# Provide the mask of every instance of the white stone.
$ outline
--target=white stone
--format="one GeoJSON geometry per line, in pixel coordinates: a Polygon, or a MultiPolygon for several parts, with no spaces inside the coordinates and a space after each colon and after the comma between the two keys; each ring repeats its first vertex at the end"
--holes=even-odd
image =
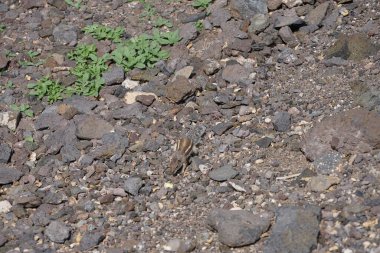
{"type": "Polygon", "coordinates": [[[4,201],[0,201],[0,213],[8,213],[10,210],[12,206],[8,200],[2,200],[4,201]]]}

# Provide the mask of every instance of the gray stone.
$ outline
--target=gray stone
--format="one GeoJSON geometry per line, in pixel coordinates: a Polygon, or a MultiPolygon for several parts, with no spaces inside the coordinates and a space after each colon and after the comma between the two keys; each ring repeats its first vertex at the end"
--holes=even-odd
{"type": "Polygon", "coordinates": [[[340,181],[341,180],[337,177],[320,175],[319,176],[311,177],[309,184],[309,186],[312,191],[319,192],[325,191],[329,189],[332,185],[335,185],[339,183],[340,181]]]}
{"type": "Polygon", "coordinates": [[[213,127],[212,131],[216,134],[220,136],[221,135],[234,126],[233,125],[233,124],[229,122],[224,123],[222,122],[223,123],[218,123],[217,125],[213,127]]]}
{"type": "Polygon", "coordinates": [[[219,27],[224,23],[231,19],[231,15],[230,13],[223,5],[227,3],[221,4],[218,3],[224,1],[216,1],[209,7],[209,11],[210,15],[208,16],[208,20],[215,26],[219,27]]]}
{"type": "Polygon", "coordinates": [[[284,132],[289,130],[291,126],[291,115],[287,112],[276,112],[273,119],[273,125],[275,130],[280,132],[284,132]]]}
{"type": "Polygon", "coordinates": [[[280,28],[286,26],[291,26],[289,27],[296,26],[301,26],[305,24],[305,21],[303,20],[299,17],[295,15],[293,16],[277,16],[274,21],[274,27],[276,28],[280,28]]]}
{"type": "Polygon", "coordinates": [[[315,25],[319,26],[322,22],[322,21],[325,16],[330,3],[331,2],[327,1],[319,5],[314,9],[309,12],[305,18],[306,23],[309,25],[315,25]]]}
{"type": "Polygon", "coordinates": [[[187,23],[183,25],[180,28],[179,34],[181,37],[182,38],[181,43],[185,43],[186,44],[190,41],[194,40],[197,36],[198,32],[195,26],[195,23],[187,23]]]}
{"type": "Polygon", "coordinates": [[[52,130],[54,131],[68,123],[69,122],[60,115],[54,112],[44,112],[35,120],[34,125],[35,129],[38,130],[43,130],[47,129],[52,130]]]}
{"type": "Polygon", "coordinates": [[[137,118],[141,118],[143,117],[143,113],[147,108],[141,104],[139,103],[134,103],[126,105],[124,107],[112,111],[112,117],[115,119],[126,119],[137,118]]]}
{"type": "Polygon", "coordinates": [[[316,247],[319,230],[320,215],[321,209],[315,206],[298,207],[296,206],[291,206],[287,207],[280,207],[276,212],[276,220],[269,238],[265,243],[263,252],[266,253],[309,253],[316,247]]]}
{"type": "Polygon", "coordinates": [[[65,145],[61,148],[60,153],[62,157],[62,162],[67,163],[73,162],[77,160],[80,156],[81,154],[79,150],[72,144],[68,144],[66,145],[65,145]]]}
{"type": "Polygon", "coordinates": [[[318,174],[326,174],[324,175],[332,174],[337,168],[342,158],[341,154],[335,151],[331,151],[323,155],[316,157],[316,158],[313,162],[313,164],[318,174]]]}
{"type": "Polygon", "coordinates": [[[124,75],[124,70],[123,68],[118,66],[113,66],[115,67],[112,67],[105,72],[103,73],[102,78],[104,79],[105,83],[105,85],[109,85],[120,84],[124,81],[125,73],[124,75]]]}
{"type": "Polygon", "coordinates": [[[60,44],[65,45],[69,44],[71,45],[75,45],[77,41],[77,34],[76,27],[74,26],[62,24],[60,24],[53,29],[53,35],[56,42],[60,44]]]}
{"type": "Polygon", "coordinates": [[[239,64],[230,64],[232,65],[228,65],[223,69],[222,76],[223,79],[230,83],[238,83],[241,81],[243,81],[249,78],[250,72],[250,71],[243,66],[239,64]]]}
{"type": "Polygon", "coordinates": [[[289,47],[294,48],[299,44],[299,43],[295,35],[294,35],[289,27],[290,26],[283,26],[285,27],[281,27],[279,31],[279,35],[285,44],[286,43],[289,47]]]}
{"type": "Polygon", "coordinates": [[[221,182],[230,179],[232,179],[238,175],[238,172],[232,168],[232,165],[229,165],[229,164],[213,170],[209,173],[209,177],[213,180],[221,182]]]}
{"type": "Polygon", "coordinates": [[[282,0],[269,0],[267,1],[268,9],[268,10],[272,11],[276,10],[280,8],[282,4],[282,0]]]}
{"type": "Polygon", "coordinates": [[[52,242],[59,243],[64,243],[70,236],[70,229],[65,223],[58,221],[52,221],[47,227],[45,230],[45,234],[52,242]]]}
{"type": "Polygon", "coordinates": [[[22,172],[18,170],[8,166],[0,163],[0,185],[3,185],[12,183],[20,179],[23,174],[22,172]]]}
{"type": "Polygon", "coordinates": [[[239,13],[242,17],[243,18],[248,20],[258,13],[265,14],[268,12],[267,8],[267,4],[266,0],[231,0],[230,3],[231,7],[239,13]]]}
{"type": "Polygon", "coordinates": [[[7,163],[10,159],[12,152],[12,150],[10,146],[6,143],[1,143],[0,146],[0,163],[7,163]]]}
{"type": "Polygon", "coordinates": [[[270,215],[266,214],[258,215],[245,210],[230,210],[216,209],[211,212],[207,218],[207,225],[218,232],[219,241],[224,244],[230,247],[239,247],[252,244],[259,240],[261,235],[268,230],[270,223],[270,215]]]}
{"type": "Polygon", "coordinates": [[[99,231],[90,231],[85,233],[80,242],[80,243],[79,247],[81,251],[86,251],[91,249],[95,247],[101,243],[105,238],[105,236],[103,232],[99,231]]]}
{"type": "Polygon", "coordinates": [[[248,29],[249,32],[252,33],[257,34],[265,30],[269,25],[269,19],[268,15],[264,14],[257,14],[250,19],[251,23],[248,29]]]}
{"type": "Polygon", "coordinates": [[[282,1],[288,8],[292,8],[296,6],[302,5],[303,3],[303,1],[301,0],[282,0],[282,1]]]}
{"type": "Polygon", "coordinates": [[[175,103],[178,103],[183,101],[194,94],[195,92],[195,88],[193,84],[186,78],[181,76],[178,76],[175,81],[171,82],[170,83],[166,85],[165,96],[171,101],[175,103]]]}
{"type": "Polygon", "coordinates": [[[6,235],[0,234],[0,247],[4,246],[5,244],[6,242],[7,244],[8,239],[4,236],[6,235]]]}
{"type": "Polygon", "coordinates": [[[359,81],[358,81],[351,83],[351,89],[353,90],[355,97],[355,102],[362,107],[363,107],[370,111],[375,110],[379,112],[380,112],[380,89],[372,88],[371,88],[367,85],[366,84],[359,81]]]}
{"type": "Polygon", "coordinates": [[[22,4],[25,9],[29,9],[41,7],[44,7],[44,0],[29,0],[27,1],[23,1],[23,4],[22,4]]]}
{"type": "Polygon", "coordinates": [[[77,96],[75,95],[64,100],[63,102],[74,107],[79,111],[77,112],[84,114],[88,114],[96,107],[98,103],[97,101],[89,100],[91,98],[87,98],[82,96],[77,96]]]}
{"type": "Polygon", "coordinates": [[[255,144],[259,146],[261,148],[267,148],[271,145],[272,139],[273,138],[268,137],[264,137],[260,139],[255,142],[255,144]]]}
{"type": "Polygon", "coordinates": [[[345,154],[366,153],[372,150],[380,148],[380,116],[378,113],[369,111],[365,109],[354,109],[339,113],[339,114],[324,118],[321,122],[316,123],[310,131],[304,135],[301,149],[309,160],[313,161],[335,150],[341,154],[345,154]]]}
{"type": "Polygon", "coordinates": [[[139,177],[130,177],[125,181],[124,186],[124,190],[134,196],[138,195],[138,193],[140,189],[144,184],[143,180],[139,177]]]}
{"type": "Polygon", "coordinates": [[[204,64],[203,70],[206,75],[212,75],[216,73],[220,70],[221,66],[218,61],[213,60],[209,59],[205,61],[205,66],[204,64]]]}
{"type": "Polygon", "coordinates": [[[79,139],[100,139],[103,135],[112,131],[113,130],[113,126],[105,120],[92,115],[86,116],[79,115],[74,117],[74,119],[76,123],[77,128],[76,135],[79,139]]]}

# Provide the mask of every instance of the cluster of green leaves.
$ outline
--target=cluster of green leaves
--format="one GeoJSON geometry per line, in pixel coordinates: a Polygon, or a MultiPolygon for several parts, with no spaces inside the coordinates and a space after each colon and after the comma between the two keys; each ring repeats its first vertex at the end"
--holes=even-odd
{"type": "Polygon", "coordinates": [[[212,1],[213,0],[194,0],[192,4],[192,6],[196,8],[205,9],[209,6],[212,1]]]}
{"type": "Polygon", "coordinates": [[[34,115],[33,111],[31,110],[29,105],[25,104],[20,104],[19,106],[15,104],[11,104],[13,105],[10,105],[10,108],[15,111],[18,111],[25,115],[29,117],[33,117],[34,115]]]}
{"type": "Polygon", "coordinates": [[[5,24],[1,24],[0,22],[0,33],[4,31],[6,29],[6,25],[5,24]]]}
{"type": "MultiPolygon", "coordinates": [[[[178,30],[170,32],[160,32],[157,28],[151,35],[143,34],[125,41],[118,43],[116,49],[110,53],[107,53],[102,56],[98,56],[96,46],[92,44],[80,44],[72,52],[68,53],[67,57],[76,62],[76,66],[71,69],[71,73],[76,76],[76,80],[75,84],[69,87],[63,87],[59,82],[50,80],[48,76],[28,85],[31,90],[30,95],[35,95],[40,99],[47,97],[48,102],[51,103],[61,99],[65,96],[70,96],[74,94],[89,96],[98,96],[101,89],[104,84],[104,80],[101,75],[108,69],[108,64],[115,63],[124,68],[126,72],[136,68],[144,69],[153,67],[156,62],[169,58],[169,53],[161,48],[162,46],[173,45],[181,40],[178,30]]],[[[28,52],[29,57],[35,57],[34,53],[28,52]]]]}
{"type": "Polygon", "coordinates": [[[98,24],[95,24],[87,26],[82,30],[87,34],[91,35],[95,38],[99,40],[103,40],[108,39],[113,41],[114,42],[120,42],[122,37],[125,32],[125,29],[121,27],[112,28],[102,25],[98,24]]]}
{"type": "Polygon", "coordinates": [[[161,60],[169,58],[169,53],[161,48],[164,45],[172,45],[181,40],[178,30],[173,32],[160,32],[159,30],[155,30],[152,36],[150,36],[143,34],[137,37],[131,39],[125,43],[118,46],[117,49],[112,52],[111,55],[112,60],[118,65],[123,67],[127,72],[134,68],[140,68],[140,69],[153,67],[155,63],[161,60]]]}
{"type": "Polygon", "coordinates": [[[77,1],[69,0],[65,0],[66,4],[68,4],[68,5],[73,7],[77,9],[81,9],[80,8],[82,4],[82,0],[75,0],[77,1]]]}
{"type": "Polygon", "coordinates": [[[76,62],[76,66],[70,71],[78,78],[74,86],[66,88],[69,95],[74,94],[89,96],[98,96],[100,90],[105,81],[101,77],[103,72],[107,70],[108,66],[106,63],[110,58],[109,54],[106,54],[101,57],[98,56],[96,46],[91,44],[82,44],[78,45],[76,49],[68,54],[68,58],[76,62]]]}
{"type": "Polygon", "coordinates": [[[164,18],[160,17],[159,17],[153,21],[153,25],[156,27],[160,27],[165,26],[169,28],[173,27],[173,24],[168,20],[164,18]]]}
{"type": "Polygon", "coordinates": [[[195,27],[198,32],[202,31],[204,29],[204,25],[202,20],[198,20],[195,24],[195,27]]]}
{"type": "Polygon", "coordinates": [[[155,7],[151,4],[147,3],[144,3],[144,11],[140,14],[140,18],[146,18],[150,19],[155,16],[156,16],[156,11],[155,7]]]}
{"type": "Polygon", "coordinates": [[[42,60],[35,61],[34,58],[41,54],[40,53],[36,51],[30,50],[27,53],[26,51],[26,55],[29,57],[30,61],[28,60],[21,60],[18,62],[21,67],[36,66],[36,67],[43,64],[45,62],[42,60]]]}
{"type": "Polygon", "coordinates": [[[39,80],[35,83],[29,83],[27,87],[32,91],[28,94],[32,95],[37,96],[37,98],[41,100],[43,97],[47,97],[48,103],[52,103],[59,100],[63,98],[65,90],[65,88],[57,81],[52,80],[47,76],[46,76],[39,80]]]}

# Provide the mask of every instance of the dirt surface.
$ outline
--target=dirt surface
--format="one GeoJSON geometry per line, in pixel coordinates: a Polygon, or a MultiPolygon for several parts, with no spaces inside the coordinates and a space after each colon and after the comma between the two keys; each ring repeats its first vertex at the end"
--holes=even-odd
{"type": "Polygon", "coordinates": [[[224,0],[206,1],[171,0],[153,1],[95,0],[91,1],[35,0],[22,1],[1,0],[0,8],[0,252],[309,252],[380,253],[380,2],[376,0],[331,1],[319,0],[224,0]],[[129,64],[141,56],[141,50],[122,64],[112,57],[123,42],[128,46],[158,48],[167,51],[145,66],[129,64]],[[125,28],[117,39],[97,37],[85,31],[92,24],[125,28]],[[88,59],[77,74],[80,61],[71,53],[83,44],[94,45],[93,61],[88,59]],[[140,39],[142,34],[152,35],[157,28],[162,34],[178,30],[179,41],[157,43],[155,39],[140,39]],[[82,73],[100,73],[100,77],[90,76],[85,88],[82,73]]]}

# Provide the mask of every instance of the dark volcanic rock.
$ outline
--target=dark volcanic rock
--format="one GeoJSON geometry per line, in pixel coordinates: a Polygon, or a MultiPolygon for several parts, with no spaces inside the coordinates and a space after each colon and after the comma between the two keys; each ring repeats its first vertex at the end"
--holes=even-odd
{"type": "Polygon", "coordinates": [[[0,163],[0,185],[2,185],[12,183],[18,180],[23,174],[22,172],[18,170],[8,166],[0,163]]]}
{"type": "Polygon", "coordinates": [[[260,238],[261,234],[265,232],[269,228],[270,222],[270,218],[268,214],[257,215],[245,210],[230,210],[216,209],[211,212],[207,218],[207,225],[218,232],[220,242],[230,247],[239,247],[252,244],[256,242],[260,238]]]}
{"type": "Polygon", "coordinates": [[[65,223],[57,221],[52,221],[46,229],[45,232],[46,236],[53,242],[60,243],[64,243],[70,236],[70,229],[65,223]]]}
{"type": "Polygon", "coordinates": [[[372,151],[370,150],[380,148],[380,115],[374,112],[368,111],[364,109],[353,109],[348,111],[326,118],[314,126],[304,137],[301,147],[307,158],[313,161],[314,160],[334,150],[335,150],[342,154],[351,154],[357,152],[362,153],[372,151]]]}
{"type": "Polygon", "coordinates": [[[309,253],[312,249],[316,247],[319,231],[320,213],[321,211],[319,207],[312,206],[302,207],[292,206],[294,207],[280,207],[276,212],[276,220],[272,230],[272,233],[267,241],[266,241],[263,253],[309,253]]]}
{"type": "Polygon", "coordinates": [[[77,128],[76,134],[79,139],[100,139],[103,135],[112,131],[113,130],[113,126],[111,124],[104,120],[98,117],[94,116],[77,116],[74,118],[76,122],[77,128]]]}
{"type": "Polygon", "coordinates": [[[99,231],[93,231],[89,232],[86,232],[82,238],[80,242],[80,243],[79,247],[81,251],[86,251],[91,249],[95,247],[105,239],[105,236],[103,232],[99,231]]]}

